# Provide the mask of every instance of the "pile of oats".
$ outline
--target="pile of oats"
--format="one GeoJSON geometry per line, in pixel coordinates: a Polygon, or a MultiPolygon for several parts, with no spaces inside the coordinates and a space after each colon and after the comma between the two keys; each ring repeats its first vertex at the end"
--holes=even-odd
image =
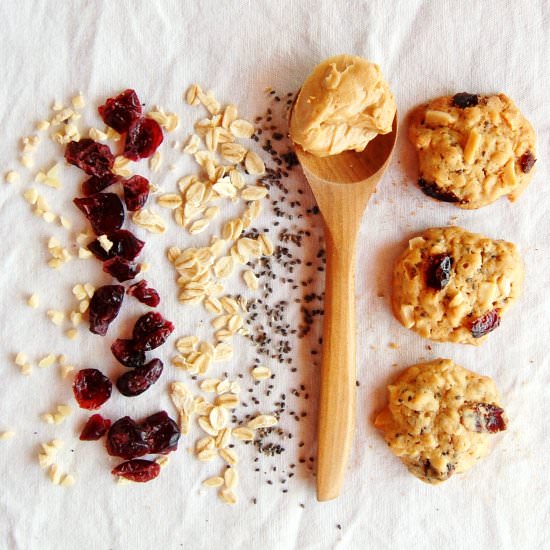
{"type": "MultiPolygon", "coordinates": [[[[193,235],[206,231],[222,209],[217,205],[222,201],[243,205],[242,214],[225,222],[219,235],[211,235],[209,246],[184,248],[170,247],[168,257],[175,269],[180,290],[178,299],[185,306],[202,305],[206,311],[214,315],[211,321],[214,333],[212,341],[202,341],[195,335],[179,338],[176,343],[178,354],[173,357],[172,364],[196,377],[206,376],[213,363],[233,359],[233,339],[236,335],[247,336],[246,319],[248,302],[244,297],[227,293],[228,280],[240,267],[242,278],[250,290],[258,290],[259,284],[254,272],[246,267],[252,262],[273,254],[274,245],[265,233],[253,238],[244,234],[261,212],[261,201],[268,196],[268,189],[250,178],[265,174],[265,166],[260,156],[238,140],[251,140],[256,128],[251,122],[239,118],[237,106],[230,103],[223,109],[211,91],[205,92],[197,85],[192,85],[185,95],[188,105],[204,106],[211,116],[197,121],[182,151],[193,157],[198,166],[198,173],[185,176],[178,181],[179,193],[163,194],[156,199],[160,206],[173,210],[176,223],[193,235]]],[[[204,434],[190,451],[199,459],[208,462],[220,457],[228,468],[221,475],[205,480],[204,486],[220,488],[219,495],[222,501],[234,505],[237,501],[236,493],[238,453],[229,446],[232,439],[246,441],[254,440],[254,430],[275,426],[279,420],[274,415],[260,415],[245,425],[235,425],[229,413],[239,406],[240,383],[226,379],[203,379],[199,384],[200,391],[217,394],[211,402],[199,395],[195,396],[179,381],[171,385],[171,398],[178,411],[182,434],[189,434],[193,417],[204,434]]]]}

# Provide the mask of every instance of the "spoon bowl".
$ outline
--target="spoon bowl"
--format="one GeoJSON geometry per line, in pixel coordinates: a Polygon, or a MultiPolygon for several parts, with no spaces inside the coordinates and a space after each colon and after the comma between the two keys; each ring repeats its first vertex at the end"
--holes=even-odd
{"type": "Polygon", "coordinates": [[[326,277],[324,307],[323,350],[321,374],[318,432],[317,467],[317,500],[324,501],[336,498],[341,490],[355,426],[356,355],[355,290],[356,241],[363,213],[371,196],[389,164],[397,136],[397,116],[396,112],[391,132],[374,138],[362,152],[347,151],[334,156],[318,157],[303,150],[299,145],[295,144],[296,154],[314,195],[325,224],[326,262],[326,277]]]}
{"type": "Polygon", "coordinates": [[[295,144],[295,150],[303,170],[323,181],[330,183],[356,183],[363,182],[378,172],[382,169],[391,156],[395,143],[397,132],[397,116],[395,116],[391,133],[379,135],[368,144],[364,151],[360,152],[352,151],[345,151],[337,155],[322,157],[315,156],[302,149],[299,145],[295,144]]]}

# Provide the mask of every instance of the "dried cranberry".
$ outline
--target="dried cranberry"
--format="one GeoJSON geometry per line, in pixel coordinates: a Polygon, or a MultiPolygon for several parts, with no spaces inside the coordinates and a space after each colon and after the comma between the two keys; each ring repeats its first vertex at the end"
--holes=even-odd
{"type": "Polygon", "coordinates": [[[480,433],[494,433],[502,431],[506,429],[507,425],[503,409],[495,405],[487,403],[475,402],[477,403],[467,403],[461,409],[461,421],[467,428],[480,433]]]}
{"type": "Polygon", "coordinates": [[[76,400],[81,408],[92,410],[97,409],[110,398],[112,389],[112,385],[109,379],[100,371],[96,369],[82,369],[77,374],[73,383],[73,392],[76,400]]]}
{"type": "Polygon", "coordinates": [[[102,177],[111,172],[114,162],[114,157],[107,145],[98,143],[91,139],[85,138],[77,142],[73,141],[67,144],[65,151],[65,158],[67,162],[78,167],[88,174],[92,176],[102,177]]]}
{"type": "Polygon", "coordinates": [[[149,446],[149,453],[157,453],[166,454],[177,449],[178,442],[181,434],[178,426],[175,421],[171,419],[165,411],[161,411],[146,418],[140,425],[144,431],[146,440],[149,446]]]}
{"type": "Polygon", "coordinates": [[[149,306],[154,307],[158,306],[160,302],[160,296],[156,290],[148,286],[146,280],[142,280],[132,285],[128,288],[126,292],[130,295],[135,297],[141,302],[149,306]]]}
{"type": "Polygon", "coordinates": [[[133,330],[133,338],[137,350],[147,351],[155,349],[163,344],[174,329],[174,325],[169,321],[165,320],[161,314],[157,312],[150,312],[138,318],[133,330]]]}
{"type": "Polygon", "coordinates": [[[87,441],[91,441],[100,439],[104,435],[106,434],[111,425],[111,420],[103,418],[100,414],[94,414],[89,418],[81,432],[80,436],[80,440],[87,441]]]}
{"type": "Polygon", "coordinates": [[[112,456],[118,456],[127,460],[139,457],[149,453],[167,453],[177,449],[180,433],[177,425],[164,410],[150,416],[140,423],[136,422],[128,416],[122,418],[113,423],[107,435],[107,451],[112,456]]]}
{"type": "Polygon", "coordinates": [[[121,200],[115,193],[97,193],[89,197],[83,198],[75,198],[73,202],[84,214],[91,224],[94,231],[97,235],[108,234],[120,228],[124,221],[124,208],[121,200]]]}
{"type": "Polygon", "coordinates": [[[460,108],[464,108],[476,106],[479,102],[479,98],[477,94],[473,94],[462,92],[463,93],[458,93],[453,96],[452,101],[452,105],[460,108]]]}
{"type": "Polygon", "coordinates": [[[475,338],[479,338],[483,336],[497,328],[500,324],[500,317],[496,309],[488,312],[472,321],[470,328],[472,336],[475,338]]]}
{"type": "Polygon", "coordinates": [[[125,339],[116,339],[112,345],[111,350],[114,356],[120,363],[126,367],[131,368],[139,367],[145,364],[146,358],[145,352],[135,350],[133,340],[125,339]]]}
{"type": "Polygon", "coordinates": [[[427,286],[436,290],[442,290],[449,282],[451,277],[453,261],[452,257],[445,254],[439,254],[430,257],[426,274],[427,278],[427,286]]]}
{"type": "Polygon", "coordinates": [[[535,157],[533,155],[530,151],[528,151],[522,155],[519,160],[521,171],[526,174],[530,172],[530,171],[533,167],[536,161],[535,157]]]}
{"type": "Polygon", "coordinates": [[[134,459],[120,464],[112,470],[112,474],[122,477],[135,482],[147,482],[157,477],[160,472],[160,465],[154,461],[142,459],[134,459]]]}
{"type": "Polygon", "coordinates": [[[450,191],[446,191],[433,182],[428,182],[422,178],[417,181],[420,187],[424,194],[431,197],[441,201],[446,202],[454,203],[461,202],[460,198],[450,191]]]}
{"type": "Polygon", "coordinates": [[[455,470],[455,465],[451,463],[447,463],[445,471],[440,471],[434,467],[431,463],[430,459],[421,460],[421,458],[419,462],[416,466],[420,468],[423,474],[428,480],[437,481],[443,481],[449,479],[453,474],[455,470]]]}
{"type": "Polygon", "coordinates": [[[98,111],[101,117],[106,124],[118,132],[123,133],[127,131],[132,122],[141,117],[142,108],[135,90],[127,89],[116,97],[107,99],[105,104],[98,107],[98,111]]]}
{"type": "Polygon", "coordinates": [[[97,239],[88,244],[87,248],[93,253],[95,257],[102,261],[118,256],[127,260],[134,260],[140,254],[145,242],[137,238],[129,231],[121,229],[107,234],[107,238],[112,242],[112,247],[107,251],[103,248],[97,239]]]}
{"type": "Polygon", "coordinates": [[[126,416],[113,423],[107,434],[107,451],[112,456],[117,456],[128,460],[148,454],[149,450],[149,445],[145,438],[146,434],[145,430],[131,418],[126,416]]]}
{"type": "Polygon", "coordinates": [[[129,211],[135,211],[141,209],[145,204],[149,195],[149,182],[146,178],[136,175],[122,182],[124,192],[124,199],[126,206],[129,211]]]}
{"type": "Polygon", "coordinates": [[[132,122],[127,132],[123,155],[127,158],[133,160],[150,157],[156,150],[163,140],[163,135],[161,127],[155,120],[148,118],[141,118],[132,122]]]}
{"type": "Polygon", "coordinates": [[[93,176],[86,180],[82,185],[82,191],[85,196],[89,196],[102,191],[106,188],[120,181],[121,177],[111,173],[108,173],[100,177],[93,176]]]}
{"type": "Polygon", "coordinates": [[[90,331],[95,334],[104,335],[106,334],[109,324],[115,319],[118,314],[124,298],[124,287],[120,285],[106,285],[96,289],[90,301],[89,310],[90,331]]]}
{"type": "Polygon", "coordinates": [[[163,367],[162,361],[158,359],[153,359],[147,364],[126,372],[118,378],[116,385],[121,394],[129,397],[138,396],[144,392],[159,379],[162,373],[163,367]]]}
{"type": "Polygon", "coordinates": [[[120,283],[128,280],[134,279],[140,271],[140,266],[134,263],[117,256],[104,262],[103,267],[103,271],[109,274],[118,280],[120,283]]]}

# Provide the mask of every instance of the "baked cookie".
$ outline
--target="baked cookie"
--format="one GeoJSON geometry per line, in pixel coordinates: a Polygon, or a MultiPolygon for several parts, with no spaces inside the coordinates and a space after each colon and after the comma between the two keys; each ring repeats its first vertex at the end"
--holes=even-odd
{"type": "Polygon", "coordinates": [[[535,161],[535,134],[531,125],[509,98],[503,94],[486,96],[464,93],[459,93],[452,96],[441,97],[415,109],[411,115],[409,137],[418,152],[420,176],[418,182],[424,193],[438,200],[453,203],[464,209],[476,209],[493,202],[506,194],[511,202],[516,200],[532,178],[535,161]]]}
{"type": "Polygon", "coordinates": [[[472,344],[476,345],[485,340],[485,335],[499,326],[502,315],[512,304],[520,294],[523,280],[523,264],[514,244],[500,240],[494,240],[479,234],[471,233],[459,227],[430,228],[421,235],[410,240],[406,249],[396,263],[393,275],[392,305],[395,316],[405,327],[414,330],[422,336],[436,341],[472,344]]]}
{"type": "Polygon", "coordinates": [[[375,419],[375,426],[384,432],[384,437],[392,452],[401,459],[411,473],[426,483],[436,484],[445,481],[454,474],[464,472],[473,466],[476,461],[488,454],[491,434],[507,429],[507,421],[503,410],[499,404],[499,394],[492,379],[475,373],[455,364],[450,359],[438,359],[427,363],[414,365],[405,370],[394,383],[388,386],[389,404],[375,419]]]}

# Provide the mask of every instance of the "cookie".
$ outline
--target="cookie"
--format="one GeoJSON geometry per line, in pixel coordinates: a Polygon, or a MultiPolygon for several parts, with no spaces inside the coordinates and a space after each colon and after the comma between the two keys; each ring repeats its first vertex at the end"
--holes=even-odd
{"type": "Polygon", "coordinates": [[[384,438],[392,452],[398,456],[412,474],[427,483],[436,484],[446,480],[454,474],[465,472],[489,452],[491,435],[506,429],[507,419],[499,403],[499,395],[493,380],[470,371],[456,364],[451,359],[438,359],[430,362],[411,366],[402,373],[394,383],[388,386],[389,404],[375,419],[375,426],[384,433],[384,438]]]}
{"type": "Polygon", "coordinates": [[[494,240],[479,234],[471,233],[459,227],[430,228],[421,235],[410,240],[407,247],[396,263],[393,275],[392,304],[395,315],[402,325],[415,331],[424,337],[436,341],[461,343],[478,345],[485,340],[488,333],[497,328],[504,313],[520,295],[523,279],[523,264],[514,244],[500,240],[494,240]]]}
{"type": "Polygon", "coordinates": [[[452,203],[464,209],[476,209],[491,203],[506,194],[511,202],[518,198],[532,178],[535,161],[535,133],[532,126],[508,97],[503,94],[488,96],[460,93],[453,96],[440,97],[414,110],[410,118],[409,137],[418,153],[420,177],[418,182],[424,193],[438,200],[452,203]]]}

